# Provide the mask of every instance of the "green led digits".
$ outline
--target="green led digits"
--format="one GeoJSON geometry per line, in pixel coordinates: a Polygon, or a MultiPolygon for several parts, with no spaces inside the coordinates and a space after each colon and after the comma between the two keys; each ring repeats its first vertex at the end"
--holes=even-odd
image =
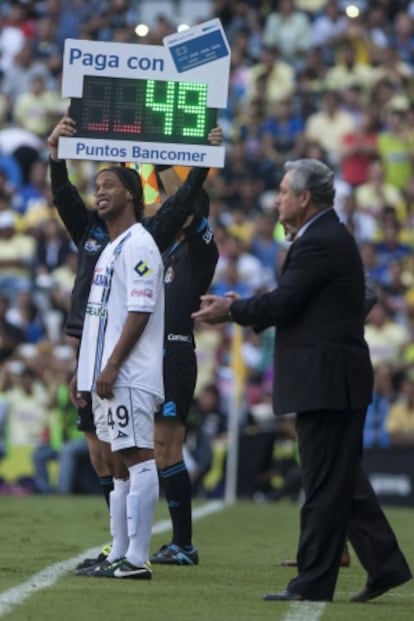
{"type": "Polygon", "coordinates": [[[184,137],[203,137],[205,133],[206,123],[207,84],[187,83],[168,81],[164,82],[149,80],[146,84],[146,95],[145,102],[146,106],[155,112],[161,112],[164,116],[163,132],[168,136],[179,131],[184,137]]]}
{"type": "Polygon", "coordinates": [[[71,98],[70,114],[77,124],[77,137],[148,142],[198,144],[208,145],[208,133],[217,123],[217,109],[207,108],[207,84],[188,82],[118,78],[103,76],[84,76],[83,98],[71,98]]]}
{"type": "Polygon", "coordinates": [[[164,117],[163,131],[167,135],[171,135],[173,131],[174,109],[174,101],[175,83],[170,81],[160,82],[156,82],[152,80],[148,80],[146,84],[146,90],[145,105],[154,111],[163,113],[164,117]]]}
{"type": "Polygon", "coordinates": [[[188,136],[199,137],[204,136],[206,127],[205,127],[207,103],[207,85],[194,83],[179,83],[178,88],[178,94],[177,105],[186,115],[186,119],[189,124],[193,119],[193,124],[189,125],[183,124],[182,130],[183,136],[188,136]]]}

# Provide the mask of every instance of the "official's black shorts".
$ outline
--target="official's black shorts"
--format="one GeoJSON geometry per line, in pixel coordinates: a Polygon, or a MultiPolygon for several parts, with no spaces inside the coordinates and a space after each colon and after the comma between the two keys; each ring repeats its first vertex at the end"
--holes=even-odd
{"type": "Polygon", "coordinates": [[[76,426],[79,431],[86,432],[96,432],[94,421],[92,406],[92,399],[90,393],[84,393],[83,396],[87,403],[83,408],[78,409],[78,413],[76,426]]]}
{"type": "Polygon", "coordinates": [[[193,398],[197,377],[197,368],[196,355],[192,343],[177,343],[175,344],[169,344],[165,351],[163,368],[164,380],[165,401],[163,406],[155,415],[157,419],[163,418],[165,419],[176,420],[185,425],[193,398]]]}

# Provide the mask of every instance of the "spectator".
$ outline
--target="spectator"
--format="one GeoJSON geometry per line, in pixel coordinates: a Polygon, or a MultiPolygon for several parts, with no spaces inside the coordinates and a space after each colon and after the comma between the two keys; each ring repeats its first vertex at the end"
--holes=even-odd
{"type": "Polygon", "coordinates": [[[378,232],[381,215],[386,207],[393,207],[399,221],[402,222],[406,219],[406,207],[403,194],[393,184],[386,182],[384,172],[383,164],[379,158],[375,158],[368,164],[367,173],[367,180],[356,187],[355,192],[355,200],[357,212],[369,216],[372,220],[372,227],[375,232],[378,232]]]}
{"type": "Polygon", "coordinates": [[[401,358],[404,344],[408,337],[407,330],[393,320],[389,311],[381,301],[378,301],[368,316],[365,328],[365,338],[368,345],[373,366],[375,367],[382,363],[390,364],[394,371],[398,370],[401,364],[401,358]]]}
{"type": "Polygon", "coordinates": [[[49,274],[54,270],[62,266],[70,252],[75,249],[71,242],[61,224],[57,218],[51,218],[41,227],[37,234],[36,241],[36,248],[34,266],[35,276],[49,274]]]}
{"type": "Polygon", "coordinates": [[[7,316],[8,320],[23,331],[26,343],[39,343],[45,335],[45,327],[43,319],[40,312],[30,291],[19,291],[16,295],[13,303],[7,312],[7,316]]]}
{"type": "Polygon", "coordinates": [[[405,283],[403,278],[404,272],[404,264],[403,260],[390,260],[386,271],[383,278],[381,290],[379,295],[386,306],[389,310],[394,320],[398,323],[404,325],[404,318],[406,314],[406,296],[408,287],[405,283]]]}
{"type": "Polygon", "coordinates": [[[411,448],[414,444],[414,378],[409,373],[401,379],[400,389],[394,402],[391,404],[386,422],[386,428],[390,436],[392,446],[401,447],[407,446],[411,448]]]}
{"type": "Polygon", "coordinates": [[[376,245],[376,250],[379,264],[386,266],[391,260],[400,260],[408,258],[413,253],[413,249],[408,245],[404,243],[400,240],[401,226],[395,214],[395,211],[391,209],[385,208],[382,214],[382,221],[380,224],[381,235],[379,236],[379,240],[376,245]]]}
{"type": "Polygon", "coordinates": [[[378,152],[384,167],[384,178],[385,182],[391,184],[402,192],[414,174],[414,168],[413,164],[414,154],[414,137],[408,133],[407,118],[407,113],[408,109],[405,103],[393,100],[389,106],[389,111],[387,115],[387,125],[384,131],[379,134],[378,141],[378,152]]]}
{"type": "Polygon", "coordinates": [[[23,330],[7,318],[7,313],[10,304],[8,298],[3,294],[0,298],[0,365],[11,357],[14,353],[18,345],[25,341],[25,335],[23,330]]]}
{"type": "Polygon", "coordinates": [[[278,261],[278,255],[280,247],[279,243],[275,240],[274,231],[275,233],[276,219],[274,213],[268,212],[257,214],[255,221],[255,232],[252,239],[250,247],[250,251],[254,256],[258,258],[263,268],[269,271],[270,276],[270,280],[275,281],[278,261]]]}
{"type": "Polygon", "coordinates": [[[340,171],[342,179],[354,187],[358,186],[368,181],[368,173],[370,164],[375,156],[378,155],[377,148],[377,139],[379,128],[377,116],[373,110],[366,109],[360,121],[354,131],[343,135],[341,149],[340,171]]]}
{"type": "Polygon", "coordinates": [[[30,91],[32,80],[34,76],[43,76],[46,89],[55,88],[55,80],[45,64],[34,58],[33,47],[31,41],[26,41],[21,49],[15,56],[12,64],[9,68],[5,70],[2,88],[4,93],[8,98],[11,111],[18,97],[30,91]]]}
{"type": "Polygon", "coordinates": [[[63,56],[57,40],[56,31],[56,21],[49,15],[44,15],[35,20],[35,34],[33,42],[34,55],[35,59],[41,61],[47,68],[54,77],[58,79],[62,70],[63,56]]]}
{"type": "Polygon", "coordinates": [[[19,53],[25,42],[25,36],[20,28],[7,22],[6,17],[0,9],[0,80],[4,73],[12,67],[15,55],[19,53]]]}
{"type": "Polygon", "coordinates": [[[203,417],[197,409],[193,407],[190,411],[187,423],[187,431],[185,443],[183,447],[184,460],[190,477],[193,497],[203,495],[203,479],[208,472],[212,464],[213,454],[211,438],[206,432],[203,426],[203,417]]]}
{"type": "Polygon", "coordinates": [[[291,65],[295,66],[301,58],[305,56],[310,46],[311,38],[311,23],[309,18],[305,13],[296,10],[294,0],[279,0],[276,10],[269,13],[265,21],[263,33],[263,39],[264,45],[271,46],[277,45],[280,51],[282,59],[291,65]]]}
{"type": "Polygon", "coordinates": [[[341,147],[344,136],[356,130],[356,124],[354,119],[351,114],[341,109],[340,104],[340,96],[338,91],[330,90],[325,90],[322,96],[322,105],[320,110],[310,115],[307,120],[305,126],[305,136],[308,141],[313,141],[317,143],[326,151],[329,162],[336,168],[339,166],[341,154],[341,147]]]}
{"type": "Polygon", "coordinates": [[[377,364],[374,368],[374,384],[372,401],[368,407],[363,436],[364,448],[388,448],[390,445],[390,437],[387,428],[387,421],[393,396],[392,373],[392,367],[388,364],[384,362],[377,364]]]}
{"type": "Polygon", "coordinates": [[[41,138],[45,138],[50,132],[53,127],[64,111],[65,104],[62,100],[57,90],[46,89],[45,80],[43,75],[39,73],[33,73],[31,77],[30,90],[17,96],[12,112],[12,116],[17,124],[32,133],[41,138]]]}
{"type": "Polygon", "coordinates": [[[256,99],[262,87],[264,91],[264,100],[267,107],[275,102],[285,98],[291,96],[294,90],[294,71],[292,67],[280,57],[280,53],[278,47],[265,44],[262,49],[261,55],[258,63],[253,64],[249,69],[245,100],[256,99]],[[259,81],[262,80],[263,86],[259,81]]]}
{"type": "Polygon", "coordinates": [[[414,35],[413,16],[404,11],[405,12],[400,12],[396,15],[393,26],[393,31],[390,37],[390,46],[395,50],[398,57],[399,58],[412,67],[414,62],[414,35]]]}
{"type": "Polygon", "coordinates": [[[349,40],[345,40],[340,44],[337,55],[337,59],[333,67],[328,70],[325,79],[325,88],[338,91],[348,87],[358,86],[367,95],[374,82],[377,77],[375,69],[365,62],[358,62],[356,51],[353,44],[349,40]]]}
{"type": "Polygon", "coordinates": [[[0,295],[7,295],[12,301],[19,292],[30,290],[32,285],[31,280],[31,267],[34,257],[35,246],[33,238],[28,235],[17,233],[15,228],[16,222],[16,218],[13,211],[9,210],[0,213],[0,295]]]}
{"type": "Polygon", "coordinates": [[[403,102],[405,98],[404,93],[409,86],[410,81],[413,75],[413,70],[412,65],[402,60],[397,51],[391,44],[387,44],[380,52],[381,59],[376,70],[376,80],[386,79],[393,85],[393,94],[397,97],[402,97],[403,102]]]}
{"type": "Polygon", "coordinates": [[[194,407],[201,417],[201,426],[204,432],[212,441],[226,431],[227,427],[227,421],[224,413],[222,409],[220,394],[215,382],[211,384],[207,384],[200,390],[197,398],[194,403],[194,407]]]}
{"type": "Polygon", "coordinates": [[[19,361],[9,362],[8,368],[10,375],[10,386],[4,392],[4,398],[8,406],[7,438],[10,446],[22,446],[34,448],[41,441],[48,419],[48,393],[44,384],[34,371],[19,361]]]}
{"type": "Polygon", "coordinates": [[[344,13],[339,4],[336,0],[327,0],[324,10],[317,14],[312,23],[311,30],[311,46],[321,48],[325,64],[329,66],[334,63],[334,52],[338,43],[342,41],[346,34],[349,23],[347,18],[344,13]]]}
{"type": "Polygon", "coordinates": [[[35,489],[38,493],[47,494],[57,491],[63,494],[73,493],[76,488],[76,474],[79,458],[89,456],[87,443],[82,433],[76,430],[77,412],[70,402],[69,397],[68,385],[70,377],[62,380],[57,379],[54,394],[49,403],[50,413],[48,420],[48,426],[45,430],[40,443],[34,449],[32,456],[34,467],[34,477],[35,489]],[[48,465],[51,461],[58,461],[58,473],[57,488],[51,483],[48,465]]]}
{"type": "Polygon", "coordinates": [[[250,293],[250,289],[242,279],[239,272],[238,263],[238,259],[235,257],[229,257],[221,272],[220,276],[216,278],[214,283],[211,288],[212,293],[216,295],[225,295],[228,291],[233,291],[239,295],[244,297],[250,293]]]}
{"type": "Polygon", "coordinates": [[[259,260],[250,252],[246,249],[250,246],[238,236],[234,234],[229,234],[226,239],[225,244],[217,265],[213,287],[220,278],[229,261],[233,261],[237,267],[238,278],[243,287],[248,288],[251,293],[258,291],[267,285],[266,274],[264,273],[259,260]]]}
{"type": "Polygon", "coordinates": [[[292,103],[290,99],[284,99],[272,105],[264,120],[261,128],[262,168],[265,172],[267,186],[277,186],[281,178],[284,162],[291,159],[297,159],[303,155],[304,145],[304,120],[300,116],[296,115],[292,109],[292,103]]]}

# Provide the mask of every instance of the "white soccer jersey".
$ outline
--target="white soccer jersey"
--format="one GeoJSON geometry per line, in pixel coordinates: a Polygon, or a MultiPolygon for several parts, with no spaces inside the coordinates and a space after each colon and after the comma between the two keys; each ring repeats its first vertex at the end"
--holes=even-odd
{"type": "Polygon", "coordinates": [[[141,224],[136,223],[105,247],[96,265],[88,301],[82,335],[78,366],[78,389],[84,391],[94,391],[97,377],[106,364],[121,334],[129,311],[146,312],[151,313],[143,334],[121,367],[115,386],[143,389],[157,396],[160,402],[164,399],[162,373],[164,318],[164,295],[162,258],[152,237],[141,224]]]}

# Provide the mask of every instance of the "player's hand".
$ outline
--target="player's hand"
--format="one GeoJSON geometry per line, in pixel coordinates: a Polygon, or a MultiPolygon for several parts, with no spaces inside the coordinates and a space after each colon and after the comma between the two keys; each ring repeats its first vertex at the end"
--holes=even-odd
{"type": "Polygon", "coordinates": [[[118,369],[114,364],[108,363],[102,370],[97,379],[96,384],[96,391],[99,397],[103,399],[111,399],[113,396],[113,387],[118,375],[118,369]]]}
{"type": "Polygon", "coordinates": [[[72,404],[78,409],[86,406],[87,404],[86,400],[83,397],[82,393],[78,391],[77,386],[77,379],[76,374],[70,379],[69,385],[69,397],[72,404]]]}
{"type": "Polygon", "coordinates": [[[223,134],[221,126],[217,126],[211,130],[208,135],[208,139],[211,144],[215,146],[219,146],[222,144],[223,138],[223,134]]]}
{"type": "Polygon", "coordinates": [[[222,297],[213,295],[205,295],[201,297],[201,305],[199,310],[192,314],[192,318],[200,320],[210,324],[216,324],[231,320],[229,313],[229,307],[233,300],[226,297],[222,297]]]}

